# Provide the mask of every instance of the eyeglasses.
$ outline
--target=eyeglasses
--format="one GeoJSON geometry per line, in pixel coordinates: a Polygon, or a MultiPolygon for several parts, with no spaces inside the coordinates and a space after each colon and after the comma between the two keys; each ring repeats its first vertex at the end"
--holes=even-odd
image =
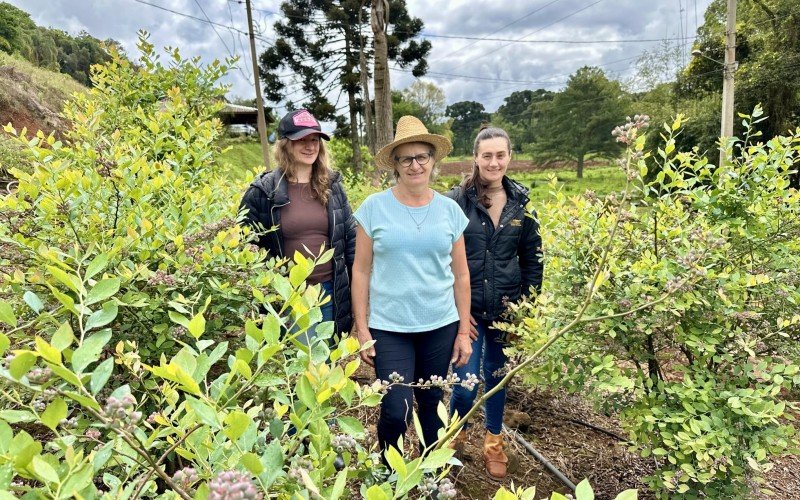
{"type": "Polygon", "coordinates": [[[432,153],[421,153],[414,156],[394,157],[395,161],[405,168],[407,168],[411,166],[414,160],[421,166],[425,165],[429,162],[432,157],[432,153]]]}

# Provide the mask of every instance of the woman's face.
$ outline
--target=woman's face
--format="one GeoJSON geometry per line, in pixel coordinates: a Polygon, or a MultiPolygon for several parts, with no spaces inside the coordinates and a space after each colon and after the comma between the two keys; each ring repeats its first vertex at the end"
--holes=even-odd
{"type": "Polygon", "coordinates": [[[427,186],[430,180],[431,173],[435,165],[432,148],[429,144],[423,143],[409,143],[398,146],[393,153],[395,168],[398,174],[398,182],[410,187],[427,186]]]}
{"type": "Polygon", "coordinates": [[[292,156],[297,164],[312,166],[319,156],[321,137],[317,134],[311,134],[301,139],[292,141],[290,143],[292,156]]]}
{"type": "Polygon", "coordinates": [[[498,185],[506,173],[511,156],[506,138],[499,137],[483,140],[479,143],[475,159],[479,171],[479,175],[482,182],[491,185],[498,185]]]}

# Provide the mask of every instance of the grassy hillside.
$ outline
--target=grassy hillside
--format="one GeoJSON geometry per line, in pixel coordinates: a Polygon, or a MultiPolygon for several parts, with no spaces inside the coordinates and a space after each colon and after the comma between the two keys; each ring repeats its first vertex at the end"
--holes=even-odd
{"type": "Polygon", "coordinates": [[[264,170],[264,163],[259,142],[253,139],[239,138],[227,138],[220,141],[220,147],[224,150],[219,158],[219,162],[228,172],[233,177],[239,179],[244,179],[252,177],[254,170],[264,170]]]}
{"type": "MultiPolygon", "coordinates": [[[[84,87],[67,75],[46,70],[35,66],[27,61],[0,52],[0,125],[12,124],[18,131],[27,128],[29,137],[41,130],[46,133],[54,132],[58,134],[69,126],[60,116],[64,103],[73,93],[85,91],[84,87]]],[[[7,170],[12,167],[25,167],[25,157],[20,154],[18,146],[7,138],[4,133],[0,132],[0,181],[8,177],[7,170]]]]}
{"type": "Polygon", "coordinates": [[[0,52],[0,124],[4,125],[11,122],[14,127],[20,130],[24,127],[33,132],[41,130],[46,133],[62,131],[67,125],[60,117],[64,102],[74,93],[85,91],[86,88],[67,75],[40,68],[26,61],[0,52]]]}

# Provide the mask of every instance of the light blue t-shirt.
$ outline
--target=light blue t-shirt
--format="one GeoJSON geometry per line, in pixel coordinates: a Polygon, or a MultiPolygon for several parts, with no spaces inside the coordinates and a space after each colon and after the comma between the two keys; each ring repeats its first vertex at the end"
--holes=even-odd
{"type": "Polygon", "coordinates": [[[462,234],[469,221],[455,201],[435,192],[430,204],[420,207],[409,207],[399,202],[390,189],[369,196],[353,215],[373,242],[373,259],[369,290],[369,327],[393,332],[425,332],[453,323],[459,319],[454,296],[454,277],[451,267],[451,253],[453,245],[462,234]]]}

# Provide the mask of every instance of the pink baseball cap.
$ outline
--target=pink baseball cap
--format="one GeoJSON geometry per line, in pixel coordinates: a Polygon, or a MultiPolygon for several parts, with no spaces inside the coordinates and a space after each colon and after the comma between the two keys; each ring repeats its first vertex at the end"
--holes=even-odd
{"type": "Polygon", "coordinates": [[[330,140],[330,136],[321,131],[321,127],[317,119],[306,109],[299,109],[288,113],[280,120],[278,127],[278,134],[280,138],[287,138],[291,140],[298,140],[312,134],[317,134],[326,140],[330,140]]]}

